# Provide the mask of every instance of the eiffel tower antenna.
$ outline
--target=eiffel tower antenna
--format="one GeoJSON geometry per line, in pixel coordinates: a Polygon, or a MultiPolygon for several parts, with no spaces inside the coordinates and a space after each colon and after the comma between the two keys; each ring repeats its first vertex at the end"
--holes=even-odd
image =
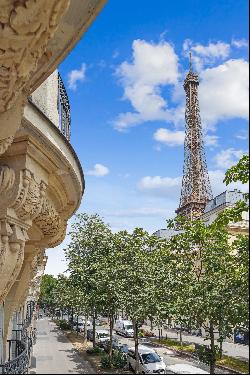
{"type": "Polygon", "coordinates": [[[184,89],[186,93],[186,107],[185,114],[186,128],[184,146],[184,161],[182,185],[181,195],[179,207],[176,211],[177,214],[184,216],[192,220],[197,219],[203,214],[206,204],[212,197],[212,192],[207,168],[201,122],[198,95],[199,78],[198,75],[192,71],[192,56],[190,51],[189,58],[189,71],[184,82],[184,89]]]}
{"type": "Polygon", "coordinates": [[[190,50],[189,55],[189,72],[192,72],[192,53],[190,50]]]}

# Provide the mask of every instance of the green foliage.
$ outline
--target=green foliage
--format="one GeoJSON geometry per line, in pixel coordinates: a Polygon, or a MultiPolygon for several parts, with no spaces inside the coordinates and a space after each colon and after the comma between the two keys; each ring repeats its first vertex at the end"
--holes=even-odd
{"type": "Polygon", "coordinates": [[[71,329],[71,325],[65,320],[59,320],[58,323],[59,328],[63,330],[69,330],[71,329]]]}
{"type": "Polygon", "coordinates": [[[86,354],[93,355],[99,355],[103,354],[103,350],[99,347],[98,346],[91,348],[86,351],[88,353],[86,354]]]}
{"type": "Polygon", "coordinates": [[[249,374],[249,362],[247,361],[242,360],[238,358],[226,356],[227,355],[223,355],[222,358],[222,359],[217,360],[217,363],[224,366],[239,372],[249,374]]]}
{"type": "Polygon", "coordinates": [[[206,345],[203,345],[199,347],[197,351],[197,355],[200,361],[208,365],[210,365],[212,360],[213,360],[213,356],[215,356],[215,360],[219,359],[220,351],[219,352],[219,347],[216,345],[213,352],[210,347],[206,345]]]}
{"type": "Polygon", "coordinates": [[[195,350],[195,348],[193,344],[190,344],[182,343],[182,346],[179,341],[174,340],[170,339],[161,339],[160,341],[158,340],[156,341],[166,346],[172,348],[176,350],[180,350],[186,352],[193,353],[195,350]]]}
{"type": "Polygon", "coordinates": [[[116,350],[113,353],[113,355],[111,359],[107,354],[103,354],[101,357],[101,367],[104,368],[116,368],[120,369],[124,368],[127,364],[127,360],[125,355],[120,352],[116,350]]]}
{"type": "Polygon", "coordinates": [[[119,351],[117,350],[115,350],[113,354],[112,361],[112,363],[113,367],[118,368],[124,368],[127,364],[127,359],[125,355],[119,351]]]}
{"type": "Polygon", "coordinates": [[[101,357],[100,364],[101,362],[101,367],[104,368],[111,368],[112,366],[112,362],[110,358],[107,354],[103,354],[101,357]]]}
{"type": "Polygon", "coordinates": [[[57,279],[51,275],[46,274],[42,276],[42,278],[40,286],[40,293],[39,302],[40,306],[44,308],[46,307],[50,309],[54,308],[55,306],[55,292],[57,283],[57,279]]]}
{"type": "Polygon", "coordinates": [[[237,164],[238,165],[233,166],[226,172],[224,181],[227,185],[231,183],[231,182],[235,182],[239,181],[243,183],[244,184],[249,182],[249,155],[243,155],[242,157],[237,164]]]}

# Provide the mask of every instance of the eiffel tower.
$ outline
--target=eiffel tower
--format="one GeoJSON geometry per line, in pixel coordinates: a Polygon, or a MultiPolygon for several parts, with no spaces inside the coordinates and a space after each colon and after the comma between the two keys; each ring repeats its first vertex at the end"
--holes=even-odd
{"type": "Polygon", "coordinates": [[[181,195],[179,207],[176,211],[177,214],[192,220],[198,219],[203,214],[206,204],[212,197],[212,192],[207,167],[204,146],[200,113],[198,95],[199,78],[197,74],[193,72],[191,54],[190,52],[190,60],[189,71],[184,82],[184,89],[186,93],[186,105],[185,116],[186,126],[184,146],[184,161],[182,185],[181,195]]]}

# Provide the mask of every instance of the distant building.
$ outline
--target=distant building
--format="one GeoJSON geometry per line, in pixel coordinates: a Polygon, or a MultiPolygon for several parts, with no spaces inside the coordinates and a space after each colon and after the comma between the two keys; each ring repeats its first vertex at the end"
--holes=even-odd
{"type": "Polygon", "coordinates": [[[160,229],[153,233],[154,236],[161,238],[166,238],[166,239],[170,238],[178,233],[176,230],[172,229],[160,229]]]}
{"type": "MultiPolygon", "coordinates": [[[[203,214],[201,218],[206,224],[211,224],[215,220],[219,213],[223,212],[226,208],[232,208],[237,202],[241,200],[245,201],[245,195],[240,191],[236,189],[231,191],[227,190],[220,194],[215,197],[208,202],[206,206],[203,214]]],[[[229,232],[233,235],[239,234],[240,233],[244,234],[248,234],[249,226],[249,213],[245,211],[242,215],[242,221],[235,223],[230,223],[228,227],[229,232]]]]}

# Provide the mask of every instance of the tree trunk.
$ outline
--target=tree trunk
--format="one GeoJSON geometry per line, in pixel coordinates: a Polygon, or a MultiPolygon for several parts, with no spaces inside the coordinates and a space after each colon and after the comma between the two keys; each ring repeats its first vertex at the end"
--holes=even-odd
{"type": "Polygon", "coordinates": [[[78,329],[78,314],[77,312],[77,316],[76,327],[77,335],[78,337],[78,332],[79,334],[78,329]]]}
{"type": "Polygon", "coordinates": [[[153,330],[153,319],[154,318],[150,317],[150,325],[151,333],[153,330]]]}
{"type": "Polygon", "coordinates": [[[222,358],[223,350],[223,338],[220,339],[219,349],[219,353],[220,359],[222,358]]]}
{"type": "Polygon", "coordinates": [[[86,344],[87,340],[87,327],[88,315],[89,314],[85,313],[85,317],[84,332],[84,341],[86,344]]]}
{"type": "Polygon", "coordinates": [[[135,357],[136,361],[135,366],[135,373],[138,374],[139,374],[139,361],[138,344],[139,346],[138,339],[138,322],[135,320],[133,320],[134,334],[135,350],[135,357]]]}
{"type": "Polygon", "coordinates": [[[97,347],[96,346],[96,313],[94,309],[93,316],[93,348],[97,347]]]}
{"type": "Polygon", "coordinates": [[[73,330],[73,326],[74,314],[74,309],[72,306],[71,311],[71,330],[73,330]]]}
{"type": "Polygon", "coordinates": [[[113,335],[114,319],[114,315],[111,313],[109,317],[110,331],[110,339],[109,354],[109,358],[111,364],[112,356],[112,347],[113,335]]]}
{"type": "Polygon", "coordinates": [[[214,374],[215,372],[215,365],[216,359],[215,350],[215,346],[214,329],[213,322],[210,322],[209,332],[210,336],[210,343],[211,341],[210,348],[211,352],[210,361],[210,374],[214,374]]]}
{"type": "Polygon", "coordinates": [[[180,330],[180,340],[181,348],[183,346],[183,342],[182,331],[182,325],[181,323],[180,330]]]}
{"type": "Polygon", "coordinates": [[[222,358],[223,350],[223,340],[222,329],[222,325],[220,320],[219,327],[219,353],[220,359],[222,358]]]}

